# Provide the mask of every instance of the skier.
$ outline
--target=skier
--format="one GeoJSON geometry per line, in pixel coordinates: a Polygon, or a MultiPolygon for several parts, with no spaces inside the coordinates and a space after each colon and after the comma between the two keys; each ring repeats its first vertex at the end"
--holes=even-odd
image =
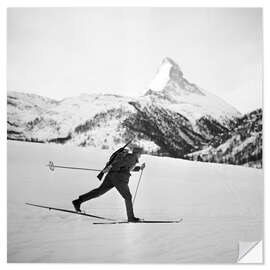
{"type": "Polygon", "coordinates": [[[139,161],[142,152],[141,148],[136,147],[131,154],[126,151],[119,153],[113,161],[111,165],[107,167],[105,172],[108,172],[102,184],[97,188],[87,193],[81,195],[76,199],[72,201],[75,210],[81,212],[80,205],[84,202],[100,196],[104,194],[108,191],[115,187],[118,191],[125,201],[128,222],[138,222],[141,220],[134,216],[132,201],[132,196],[128,185],[131,171],[137,171],[142,170],[146,167],[144,162],[141,166],[135,166],[139,161]]]}

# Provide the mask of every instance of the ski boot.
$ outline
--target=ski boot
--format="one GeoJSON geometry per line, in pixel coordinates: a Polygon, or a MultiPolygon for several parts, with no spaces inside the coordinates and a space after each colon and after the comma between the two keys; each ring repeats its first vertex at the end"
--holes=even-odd
{"type": "Polygon", "coordinates": [[[128,221],[129,222],[133,222],[134,223],[142,221],[140,220],[142,219],[135,217],[131,217],[133,218],[129,218],[128,221]]]}
{"type": "Polygon", "coordinates": [[[81,212],[80,206],[81,204],[79,200],[77,199],[76,199],[72,201],[72,203],[74,207],[74,208],[77,212],[81,212]]]}

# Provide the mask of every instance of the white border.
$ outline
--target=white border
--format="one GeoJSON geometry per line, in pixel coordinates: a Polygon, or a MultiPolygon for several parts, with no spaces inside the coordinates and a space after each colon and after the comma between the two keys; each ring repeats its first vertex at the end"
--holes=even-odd
{"type": "Polygon", "coordinates": [[[4,8],[9,7],[87,7],[85,6],[94,7],[94,6],[99,7],[105,6],[110,7],[114,6],[117,7],[221,7],[219,8],[228,7],[266,7],[267,0],[247,0],[243,1],[239,0],[228,0],[224,1],[220,0],[219,1],[215,0],[158,0],[2,0],[1,3],[4,8]]]}
{"type": "MultiPolygon", "coordinates": [[[[13,264],[6,264],[6,245],[7,241],[6,210],[6,181],[7,177],[6,162],[6,69],[6,8],[11,7],[75,7],[98,6],[122,6],[129,7],[136,6],[175,7],[263,7],[264,19],[264,90],[264,149],[263,153],[264,159],[265,185],[265,205],[268,211],[265,211],[265,223],[264,228],[269,228],[269,211],[268,206],[270,202],[269,197],[269,181],[268,164],[269,138],[270,134],[269,129],[269,114],[270,106],[269,102],[270,98],[269,93],[270,89],[267,76],[269,55],[268,51],[270,47],[269,37],[270,13],[269,1],[233,0],[221,1],[195,1],[191,0],[187,1],[169,0],[165,1],[158,0],[154,1],[146,0],[138,0],[136,1],[130,0],[115,1],[95,0],[30,0],[26,1],[12,0],[0,1],[0,66],[0,117],[1,121],[0,130],[0,166],[1,183],[0,192],[0,205],[1,209],[0,214],[0,265],[1,269],[13,269],[19,267],[22,269],[47,269],[52,267],[59,269],[69,269],[73,268],[79,269],[97,268],[115,270],[129,268],[133,269],[142,268],[150,268],[155,269],[166,268],[187,267],[193,269],[226,268],[239,269],[240,265],[187,265],[185,264],[171,265],[166,264],[162,265],[141,265],[93,264],[13,264]]],[[[269,259],[269,252],[267,252],[269,240],[269,235],[267,231],[265,233],[265,265],[252,265],[243,267],[266,267],[269,259]]]]}

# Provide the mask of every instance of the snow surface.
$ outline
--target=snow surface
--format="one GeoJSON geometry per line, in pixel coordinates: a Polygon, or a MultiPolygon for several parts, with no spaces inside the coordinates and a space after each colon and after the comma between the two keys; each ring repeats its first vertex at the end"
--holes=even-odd
{"type": "MultiPolygon", "coordinates": [[[[143,155],[140,162],[146,162],[146,166],[135,204],[135,215],[150,220],[184,218],[183,222],[176,224],[132,224],[110,225],[93,225],[92,222],[98,220],[81,216],[27,206],[25,202],[34,203],[72,209],[71,201],[79,195],[100,185],[95,172],[57,169],[52,173],[45,165],[52,159],[55,164],[95,168],[102,168],[110,155],[110,151],[49,144],[34,144],[22,142],[8,141],[8,262],[30,262],[133,263],[234,263],[238,259],[238,241],[257,241],[263,238],[263,171],[250,168],[229,165],[197,162],[177,159],[143,155]]],[[[115,189],[100,197],[83,205],[83,210],[95,215],[101,215],[116,219],[126,219],[124,202],[115,189]]],[[[130,180],[130,187],[133,194],[140,174],[134,173],[130,180]]]]}
{"type": "Polygon", "coordinates": [[[205,95],[200,95],[196,93],[188,93],[184,95],[178,95],[174,93],[168,94],[165,95],[170,97],[170,101],[162,99],[153,95],[146,96],[140,99],[140,103],[146,106],[152,103],[168,109],[174,112],[177,112],[189,119],[194,126],[197,120],[204,116],[207,116],[217,120],[224,124],[229,120],[241,116],[241,114],[233,107],[224,101],[220,98],[204,90],[200,89],[200,91],[205,95]]]}
{"type": "Polygon", "coordinates": [[[74,129],[77,125],[81,124],[90,119],[97,113],[105,112],[111,109],[115,109],[120,108],[124,111],[134,111],[134,108],[127,103],[132,99],[128,97],[117,96],[113,95],[90,95],[84,94],[77,97],[67,98],[62,100],[60,104],[52,109],[50,117],[57,122],[61,124],[61,133],[65,136],[74,129]]]}

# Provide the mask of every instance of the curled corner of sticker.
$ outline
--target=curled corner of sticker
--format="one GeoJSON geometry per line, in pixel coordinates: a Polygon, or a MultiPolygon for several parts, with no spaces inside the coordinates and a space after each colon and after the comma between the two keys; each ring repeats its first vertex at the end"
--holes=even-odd
{"type": "Polygon", "coordinates": [[[240,263],[248,263],[252,264],[256,263],[261,264],[263,263],[263,241],[261,240],[257,241],[239,241],[239,250],[237,262],[240,263]]]}

